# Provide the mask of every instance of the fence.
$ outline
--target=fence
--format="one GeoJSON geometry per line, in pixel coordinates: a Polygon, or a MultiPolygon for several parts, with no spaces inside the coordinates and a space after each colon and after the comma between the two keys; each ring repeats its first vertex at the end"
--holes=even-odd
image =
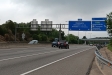
{"type": "Polygon", "coordinates": [[[95,52],[95,53],[97,60],[98,64],[99,62],[99,67],[100,65],[102,70],[103,68],[103,66],[106,65],[112,69],[112,61],[109,60],[103,57],[98,48],[97,48],[95,52]]]}

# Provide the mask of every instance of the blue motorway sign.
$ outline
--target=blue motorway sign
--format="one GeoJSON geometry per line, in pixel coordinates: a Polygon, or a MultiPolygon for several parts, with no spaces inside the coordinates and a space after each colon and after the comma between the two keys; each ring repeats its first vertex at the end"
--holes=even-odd
{"type": "Polygon", "coordinates": [[[107,20],[107,18],[105,17],[103,18],[92,18],[92,20],[107,20]]]}
{"type": "Polygon", "coordinates": [[[91,21],[69,21],[69,31],[91,31],[91,21]]]}
{"type": "Polygon", "coordinates": [[[92,31],[106,31],[106,27],[107,29],[105,21],[92,21],[92,31]]]}

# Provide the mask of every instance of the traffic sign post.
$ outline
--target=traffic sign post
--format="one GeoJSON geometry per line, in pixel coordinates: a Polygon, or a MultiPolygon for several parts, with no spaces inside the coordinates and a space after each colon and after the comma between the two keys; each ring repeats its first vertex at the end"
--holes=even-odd
{"type": "Polygon", "coordinates": [[[22,39],[24,40],[25,36],[24,32],[22,35],[22,39]]]}
{"type": "Polygon", "coordinates": [[[106,31],[106,25],[105,21],[92,21],[92,31],[106,31]]]}
{"type": "Polygon", "coordinates": [[[79,31],[91,31],[91,21],[82,21],[82,19],[78,19],[78,21],[69,21],[69,31],[78,31],[78,45],[79,43],[79,31]]]}
{"type": "Polygon", "coordinates": [[[69,21],[69,31],[91,31],[91,21],[69,21]]]}

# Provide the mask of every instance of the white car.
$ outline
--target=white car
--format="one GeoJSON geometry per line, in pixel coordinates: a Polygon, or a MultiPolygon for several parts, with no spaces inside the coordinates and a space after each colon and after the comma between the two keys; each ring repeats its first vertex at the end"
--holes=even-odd
{"type": "Polygon", "coordinates": [[[88,45],[93,46],[93,44],[90,44],[88,45]]]}
{"type": "Polygon", "coordinates": [[[38,44],[38,40],[33,40],[28,43],[29,44],[38,44]]]}

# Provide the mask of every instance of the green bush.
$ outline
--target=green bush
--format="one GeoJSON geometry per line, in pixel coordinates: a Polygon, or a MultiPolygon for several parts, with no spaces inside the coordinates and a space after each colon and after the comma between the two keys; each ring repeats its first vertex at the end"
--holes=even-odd
{"type": "Polygon", "coordinates": [[[38,35],[36,34],[33,35],[33,40],[38,40],[38,35]]]}
{"type": "Polygon", "coordinates": [[[111,51],[112,51],[112,45],[110,44],[106,47],[111,51]]]}

